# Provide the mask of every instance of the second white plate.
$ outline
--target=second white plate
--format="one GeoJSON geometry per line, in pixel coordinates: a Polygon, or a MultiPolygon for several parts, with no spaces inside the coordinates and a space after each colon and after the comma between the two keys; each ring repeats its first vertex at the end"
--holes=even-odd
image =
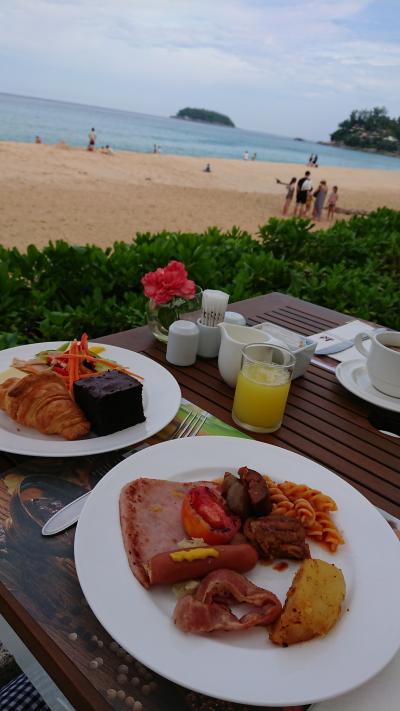
{"type": "Polygon", "coordinates": [[[344,387],[355,395],[377,406],[396,412],[400,412],[400,398],[391,397],[382,393],[371,385],[366,368],[365,359],[357,359],[343,362],[338,365],[335,372],[337,378],[344,387]]]}
{"type": "MultiPolygon", "coordinates": [[[[143,376],[143,402],[146,419],[144,422],[109,435],[101,436],[90,435],[85,438],[73,441],[68,441],[59,435],[45,435],[29,427],[24,427],[13,420],[0,409],[0,450],[25,455],[48,457],[68,457],[94,454],[117,450],[140,442],[161,430],[173,419],[180,406],[181,394],[180,388],[174,377],[163,367],[146,356],[116,346],[106,345],[104,353],[105,357],[117,362],[131,371],[143,376]]],[[[13,358],[29,359],[42,350],[57,349],[63,342],[47,342],[26,345],[0,351],[0,372],[11,365],[13,358]]]]}

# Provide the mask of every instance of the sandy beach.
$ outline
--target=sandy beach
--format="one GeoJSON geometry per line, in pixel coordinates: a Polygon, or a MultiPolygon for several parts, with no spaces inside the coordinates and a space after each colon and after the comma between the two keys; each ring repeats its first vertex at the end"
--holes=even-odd
{"type": "MultiPolygon", "coordinates": [[[[155,232],[163,230],[200,232],[211,226],[228,229],[236,225],[256,235],[258,227],[281,213],[285,190],[275,182],[275,177],[287,182],[293,176],[300,178],[306,169],[304,165],[287,164],[122,152],[111,155],[59,146],[0,142],[0,237],[3,247],[17,247],[24,252],[29,243],[41,247],[51,240],[62,239],[72,244],[96,244],[105,248],[118,240],[130,242],[137,232],[155,232]],[[211,165],[212,173],[202,171],[208,161],[211,165]]],[[[400,171],[366,170],[322,166],[311,170],[314,187],[322,179],[327,180],[329,188],[338,184],[340,197],[339,206],[343,208],[370,210],[383,206],[400,209],[400,171]]],[[[320,223],[321,227],[329,225],[325,220],[320,223]]]]}

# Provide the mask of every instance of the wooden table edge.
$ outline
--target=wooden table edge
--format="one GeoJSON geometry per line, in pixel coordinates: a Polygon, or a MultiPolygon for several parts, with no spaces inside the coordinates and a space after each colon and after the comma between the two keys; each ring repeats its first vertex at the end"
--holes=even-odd
{"type": "Polygon", "coordinates": [[[1,601],[0,612],[13,629],[74,707],[81,710],[86,709],[96,709],[96,711],[110,711],[110,706],[101,694],[95,687],[71,662],[70,658],[63,652],[59,648],[49,635],[40,626],[5,586],[0,581],[0,593],[1,601]],[[68,666],[68,674],[63,670],[68,666]]]}

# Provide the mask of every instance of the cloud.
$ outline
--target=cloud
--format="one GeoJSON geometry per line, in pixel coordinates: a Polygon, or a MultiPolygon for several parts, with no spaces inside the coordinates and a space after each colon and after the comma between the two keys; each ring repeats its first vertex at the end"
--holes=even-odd
{"type": "MultiPolygon", "coordinates": [[[[326,125],[336,119],[336,107],[341,118],[362,99],[364,104],[366,91],[374,89],[391,111],[400,113],[398,85],[399,47],[382,35],[382,26],[376,40],[366,19],[377,6],[373,0],[174,0],[10,0],[2,0],[0,7],[0,44],[2,53],[12,67],[12,57],[17,58],[15,76],[7,77],[7,91],[15,78],[15,93],[25,91],[24,62],[28,73],[32,64],[40,68],[40,76],[30,77],[31,95],[37,93],[55,73],[59,73],[59,93],[55,98],[72,97],[67,81],[68,73],[74,78],[75,99],[108,105],[108,95],[115,106],[151,111],[164,115],[171,112],[171,102],[189,103],[184,98],[199,96],[209,108],[229,109],[240,125],[273,131],[283,124],[274,117],[274,108],[296,103],[300,111],[285,120],[284,129],[297,133],[297,123],[320,132],[323,108],[310,112],[310,101],[326,102],[326,125]],[[206,101],[208,96],[213,103],[218,96],[218,107],[206,101]],[[362,34],[367,24],[369,34],[362,34]]],[[[382,9],[388,0],[379,0],[382,9]]]]}

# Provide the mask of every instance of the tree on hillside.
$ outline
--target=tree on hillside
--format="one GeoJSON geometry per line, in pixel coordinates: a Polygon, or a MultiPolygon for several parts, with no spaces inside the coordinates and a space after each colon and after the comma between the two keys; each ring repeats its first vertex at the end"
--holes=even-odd
{"type": "Polygon", "coordinates": [[[391,118],[388,114],[386,107],[375,107],[370,110],[365,109],[359,110],[353,110],[350,114],[349,118],[341,122],[337,130],[331,134],[331,141],[335,143],[341,143],[349,146],[394,152],[400,152],[400,117],[396,118],[391,118]]]}

